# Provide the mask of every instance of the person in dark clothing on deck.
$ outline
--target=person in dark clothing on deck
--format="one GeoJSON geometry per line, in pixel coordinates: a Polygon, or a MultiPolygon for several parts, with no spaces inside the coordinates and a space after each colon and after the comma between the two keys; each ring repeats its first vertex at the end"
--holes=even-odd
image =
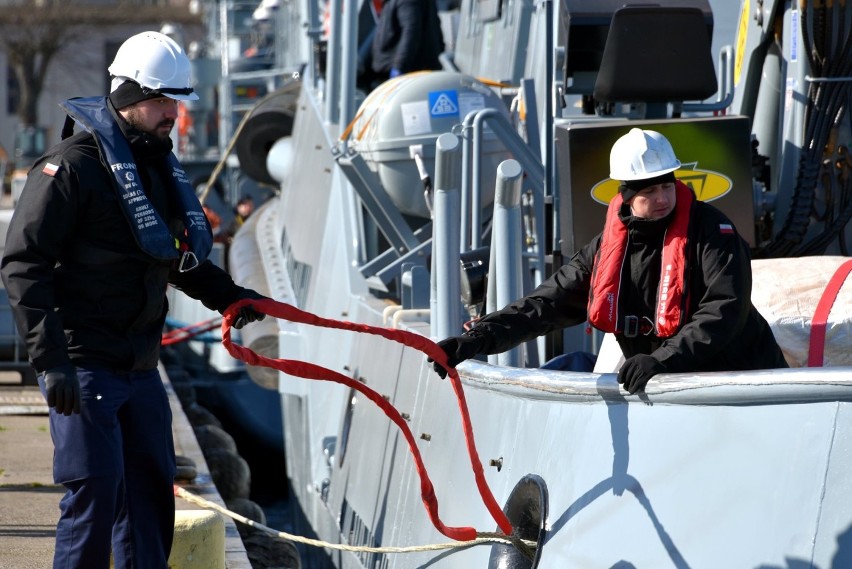
{"type": "MultiPolygon", "coordinates": [[[[749,249],[728,218],[713,206],[697,200],[691,189],[675,178],[674,171],[681,167],[668,140],[656,131],[633,129],[614,143],[610,157],[610,177],[621,182],[618,193],[609,205],[603,232],[575,254],[573,259],[528,295],[480,319],[473,328],[461,335],[438,342],[453,366],[476,355],[500,353],[548,332],[586,322],[615,336],[626,359],[618,374],[618,381],[632,394],[643,389],[650,378],[661,373],[763,369],[788,367],[769,325],[751,303],[751,270],[749,249]]],[[[434,362],[435,370],[444,378],[446,370],[434,362]]]]}
{"type": "Polygon", "coordinates": [[[422,70],[437,70],[441,68],[439,56],[444,51],[444,43],[435,0],[386,0],[383,4],[373,40],[372,55],[372,69],[385,78],[392,78],[405,73],[422,70]]]}
{"type": "Polygon", "coordinates": [[[252,197],[248,196],[243,196],[237,203],[233,210],[233,218],[231,222],[220,234],[218,238],[219,241],[230,244],[239,230],[245,222],[254,211],[254,201],[252,197]]]}
{"type": "MultiPolygon", "coordinates": [[[[72,136],[73,124],[66,121],[65,139],[40,158],[31,170],[9,226],[1,271],[20,333],[50,409],[50,428],[54,446],[54,479],[66,487],[56,531],[54,568],[108,569],[112,549],[116,568],[166,568],[173,537],[175,460],[169,403],[157,368],[162,331],[167,311],[166,288],[169,283],[213,309],[223,311],[236,300],[263,296],[235,284],[229,275],[206,259],[213,243],[210,226],[183,169],[174,157],[169,136],[177,116],[177,100],[196,100],[191,88],[189,59],[175,41],[157,32],[143,32],[124,41],[108,71],[113,76],[110,96],[67,100],[62,107],[83,129],[72,136]]],[[[241,310],[234,327],[264,318],[250,306],[241,310]]]]}

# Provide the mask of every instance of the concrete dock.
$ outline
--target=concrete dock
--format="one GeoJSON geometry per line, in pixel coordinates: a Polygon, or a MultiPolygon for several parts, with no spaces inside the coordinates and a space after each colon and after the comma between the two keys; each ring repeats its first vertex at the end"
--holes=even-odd
{"type": "MultiPolygon", "coordinates": [[[[47,408],[37,387],[22,386],[19,374],[3,371],[0,375],[0,569],[44,569],[52,566],[56,523],[59,515],[58,505],[65,488],[52,482],[52,460],[53,448],[49,432],[47,408]]],[[[191,426],[163,370],[161,369],[173,413],[173,435],[177,454],[190,458],[196,463],[198,474],[191,484],[180,484],[187,490],[219,505],[225,506],[211,479],[208,468],[191,426]]],[[[225,518],[225,561],[227,569],[251,569],[251,565],[234,522],[229,518],[225,518]]],[[[176,498],[176,509],[198,509],[198,507],[176,498]]]]}

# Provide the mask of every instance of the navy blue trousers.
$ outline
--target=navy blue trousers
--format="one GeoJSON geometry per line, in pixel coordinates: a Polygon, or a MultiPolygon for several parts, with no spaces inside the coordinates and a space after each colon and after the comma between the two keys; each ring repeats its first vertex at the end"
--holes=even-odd
{"type": "MultiPolygon", "coordinates": [[[[50,430],[54,445],[54,481],[68,489],[60,503],[60,518],[57,525],[54,569],[108,569],[111,549],[117,569],[166,569],[173,536],[174,510],[173,482],[176,468],[171,426],[172,416],[165,390],[157,370],[127,373],[116,373],[108,370],[77,368],[83,398],[80,415],[63,416],[50,409],[50,430]]],[[[39,376],[39,383],[44,394],[43,376],[39,376]]]]}

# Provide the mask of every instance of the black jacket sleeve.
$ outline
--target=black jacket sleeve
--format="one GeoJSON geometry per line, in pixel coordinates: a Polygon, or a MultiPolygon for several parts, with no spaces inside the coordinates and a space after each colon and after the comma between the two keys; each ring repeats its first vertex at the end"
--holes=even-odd
{"type": "Polygon", "coordinates": [[[21,337],[25,340],[31,362],[37,370],[42,371],[70,363],[62,321],[54,310],[55,306],[54,268],[65,244],[70,242],[78,218],[79,200],[77,177],[64,160],[52,155],[37,162],[29,173],[25,187],[17,203],[8,229],[2,265],[2,277],[21,337]],[[58,166],[55,174],[46,173],[42,170],[48,162],[58,166]]]}
{"type": "Polygon", "coordinates": [[[729,233],[720,231],[721,224],[734,226],[723,214],[710,206],[698,204],[700,209],[693,218],[698,230],[694,238],[693,257],[694,270],[690,272],[693,283],[689,286],[692,312],[690,318],[675,335],[667,339],[651,355],[666,366],[668,371],[673,372],[708,368],[708,362],[726,350],[732,338],[741,338],[751,310],[751,296],[752,288],[750,254],[747,245],[736,232],[729,233]]]}
{"type": "Polygon", "coordinates": [[[258,293],[236,285],[229,274],[208,260],[194,269],[183,273],[173,270],[169,273],[169,283],[191,297],[200,301],[208,308],[222,313],[233,303],[244,298],[249,298],[258,293]]]}
{"type": "Polygon", "coordinates": [[[600,244],[599,236],[575,254],[573,258],[528,295],[511,303],[504,308],[485,316],[476,324],[475,329],[480,332],[488,339],[486,354],[501,353],[529,340],[555,330],[583,323],[587,317],[588,296],[594,257],[600,244]]]}

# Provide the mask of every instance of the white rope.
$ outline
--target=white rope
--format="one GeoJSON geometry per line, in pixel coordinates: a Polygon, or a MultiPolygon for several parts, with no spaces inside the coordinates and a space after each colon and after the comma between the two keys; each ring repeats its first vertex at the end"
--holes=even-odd
{"type": "Polygon", "coordinates": [[[530,549],[534,550],[537,542],[505,536],[501,533],[479,532],[477,539],[469,541],[456,541],[444,543],[417,546],[397,547],[390,546],[384,547],[356,546],[331,543],[299,536],[276,530],[252,520],[189,492],[181,487],[175,486],[175,495],[189,502],[204,508],[216,511],[230,518],[257,529],[273,536],[308,545],[342,551],[374,553],[407,553],[467,547],[489,543],[501,543],[515,546],[525,554],[530,555],[530,549]]]}

